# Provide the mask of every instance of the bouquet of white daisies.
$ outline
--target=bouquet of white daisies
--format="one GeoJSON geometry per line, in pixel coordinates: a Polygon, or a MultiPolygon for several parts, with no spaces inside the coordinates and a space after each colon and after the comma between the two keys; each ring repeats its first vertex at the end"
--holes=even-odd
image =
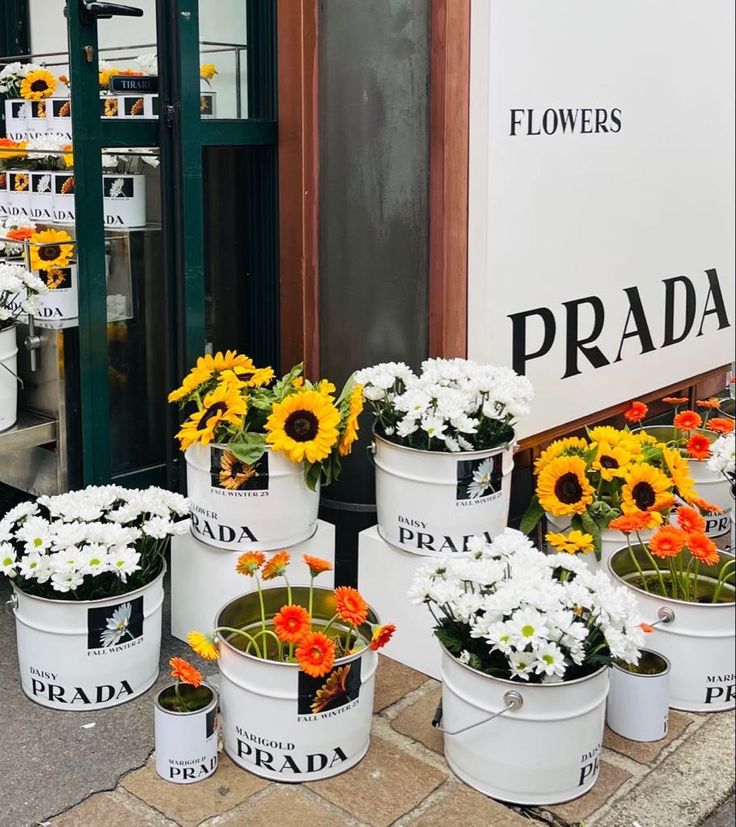
{"type": "Polygon", "coordinates": [[[55,496],[42,496],[35,502],[24,502],[7,512],[0,521],[0,572],[14,579],[15,584],[26,593],[44,598],[90,600],[124,594],[148,584],[159,575],[163,567],[163,554],[171,535],[186,533],[189,529],[187,500],[183,496],[155,487],[142,490],[109,485],[89,488],[55,496]]]}
{"type": "Polygon", "coordinates": [[[736,435],[732,432],[727,434],[722,435],[710,445],[710,457],[706,463],[709,469],[724,476],[731,483],[733,492],[733,487],[736,483],[736,435]]]}
{"type": "Polygon", "coordinates": [[[354,378],[363,388],[364,397],[372,407],[377,433],[392,442],[415,449],[458,452],[490,449],[513,441],[515,421],[529,412],[533,391],[528,378],[518,375],[510,368],[481,365],[471,360],[459,359],[430,359],[423,362],[421,372],[418,376],[404,363],[384,363],[358,371],[354,378]]]}
{"type": "Polygon", "coordinates": [[[0,261],[0,332],[14,325],[20,316],[28,314],[32,315],[36,313],[40,305],[40,296],[48,291],[47,285],[35,274],[29,271],[22,265],[14,263],[0,261]]]}
{"type": "Polygon", "coordinates": [[[476,537],[470,543],[472,554],[430,561],[418,570],[409,595],[416,604],[427,603],[436,621],[435,633],[450,654],[471,667],[494,677],[540,683],[568,681],[587,676],[615,660],[637,664],[644,637],[632,591],[614,585],[604,573],[591,573],[581,561],[570,555],[546,555],[536,550],[524,534],[508,528],[490,543],[476,537]]]}

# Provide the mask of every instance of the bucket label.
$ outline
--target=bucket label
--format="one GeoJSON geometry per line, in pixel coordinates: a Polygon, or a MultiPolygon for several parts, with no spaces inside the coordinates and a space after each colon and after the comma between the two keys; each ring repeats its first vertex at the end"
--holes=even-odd
{"type": "Polygon", "coordinates": [[[501,495],[503,477],[502,468],[502,454],[500,453],[492,457],[482,459],[462,460],[457,461],[457,477],[456,500],[463,503],[484,503],[497,498],[501,495]]]}
{"type": "Polygon", "coordinates": [[[27,117],[27,113],[28,113],[26,101],[20,100],[12,100],[10,103],[11,113],[10,117],[14,119],[21,119],[27,117]]]}
{"type": "Polygon", "coordinates": [[[107,199],[132,199],[135,194],[134,188],[135,184],[133,177],[115,176],[103,176],[103,196],[107,199]]]}
{"type": "Polygon", "coordinates": [[[736,674],[727,674],[725,675],[710,675],[706,676],[706,684],[704,703],[708,705],[727,705],[736,701],[736,674]]]}
{"type": "Polygon", "coordinates": [[[243,766],[252,765],[272,772],[290,776],[323,772],[348,761],[348,754],[339,746],[325,745],[323,752],[304,753],[299,751],[295,743],[281,740],[261,737],[247,731],[242,727],[236,725],[236,761],[243,766]]]}
{"type": "Polygon", "coordinates": [[[721,513],[714,513],[710,512],[704,515],[704,518],[706,523],[705,534],[710,537],[718,537],[728,532],[731,524],[731,511],[730,509],[721,513]]]}
{"type": "Polygon", "coordinates": [[[578,787],[591,785],[597,776],[599,771],[599,763],[601,747],[600,745],[581,755],[578,782],[578,787]]]}
{"type": "Polygon", "coordinates": [[[190,517],[191,521],[191,530],[194,535],[214,541],[227,544],[238,543],[255,543],[259,542],[258,538],[248,526],[242,525],[235,527],[219,522],[219,515],[198,505],[193,503],[190,517]]]}
{"type": "Polygon", "coordinates": [[[249,464],[240,460],[231,452],[225,449],[217,448],[212,448],[210,452],[210,467],[211,487],[214,494],[224,496],[267,496],[269,488],[269,456],[267,452],[254,464],[249,464]]]}
{"type": "Polygon", "coordinates": [[[87,639],[88,655],[121,650],[130,648],[142,642],[144,617],[143,612],[143,595],[134,599],[126,601],[119,604],[100,608],[88,608],[87,639]]]}
{"type": "MultiPolygon", "coordinates": [[[[46,270],[36,272],[44,282],[50,291],[67,290],[73,288],[73,273],[71,268],[52,267],[46,270]]],[[[53,291],[48,298],[52,298],[53,291]]]]}
{"type": "Polygon", "coordinates": [[[317,678],[311,677],[300,669],[298,680],[298,721],[317,721],[327,717],[332,717],[342,714],[358,704],[361,686],[361,660],[359,659],[351,663],[335,668],[328,675],[317,678]]]}
{"type": "Polygon", "coordinates": [[[8,191],[15,193],[29,192],[30,178],[29,173],[25,172],[10,172],[8,178],[8,191]]]}
{"type": "Polygon", "coordinates": [[[179,760],[175,759],[168,759],[168,775],[169,779],[175,782],[183,782],[200,780],[207,777],[212,774],[217,767],[218,761],[217,753],[213,756],[202,756],[192,759],[179,760]]]}
{"type": "Polygon", "coordinates": [[[473,537],[481,535],[485,537],[488,542],[492,542],[493,536],[489,531],[478,531],[473,534],[450,536],[436,533],[425,521],[398,515],[398,541],[400,545],[415,548],[419,551],[450,553],[457,552],[469,552],[468,543],[473,537]]]}
{"type": "Polygon", "coordinates": [[[52,109],[52,116],[55,118],[67,118],[71,116],[71,101],[63,99],[54,99],[51,101],[52,109]]]}
{"type": "Polygon", "coordinates": [[[32,696],[40,698],[53,704],[64,705],[72,705],[76,704],[85,705],[114,703],[133,695],[134,691],[130,683],[125,679],[109,684],[77,686],[70,686],[63,683],[64,678],[57,673],[31,666],[29,670],[30,674],[30,691],[32,696]]]}

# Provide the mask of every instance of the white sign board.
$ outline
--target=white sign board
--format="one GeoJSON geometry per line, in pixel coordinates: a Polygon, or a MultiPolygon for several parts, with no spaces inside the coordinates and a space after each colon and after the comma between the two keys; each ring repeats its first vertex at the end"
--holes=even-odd
{"type": "Polygon", "coordinates": [[[734,359],[734,0],[628,0],[473,0],[471,12],[468,341],[470,358],[520,368],[535,384],[534,414],[521,423],[521,436],[535,434],[724,364],[734,359]]]}

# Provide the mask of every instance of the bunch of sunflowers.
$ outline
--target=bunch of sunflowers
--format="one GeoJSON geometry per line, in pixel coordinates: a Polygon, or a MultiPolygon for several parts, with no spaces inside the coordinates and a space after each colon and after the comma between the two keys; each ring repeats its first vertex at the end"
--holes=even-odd
{"type": "Polygon", "coordinates": [[[358,418],[363,408],[362,387],[349,378],[338,397],[335,386],[326,379],[313,383],[303,377],[303,365],[299,364],[278,380],[272,367],[257,368],[248,356],[230,350],[200,357],[180,386],[169,394],[169,401],[184,406],[194,404],[196,409],[183,423],[177,435],[182,452],[194,445],[223,444],[234,459],[252,468],[268,449],[282,452],[294,463],[304,463],[306,483],[314,491],[321,477],[327,484],[339,476],[341,458],[349,454],[358,435],[358,418]]]}
{"type": "Polygon", "coordinates": [[[554,441],[535,462],[536,490],[520,528],[526,533],[530,532],[545,513],[557,517],[569,518],[572,530],[567,534],[550,534],[548,539],[555,548],[573,553],[593,550],[600,556],[602,530],[608,528],[611,522],[622,515],[641,515],[643,529],[655,529],[666,521],[677,503],[683,501],[704,511],[719,511],[718,507],[699,498],[690,475],[687,460],[678,448],[664,443],[643,431],[620,430],[610,426],[599,426],[588,429],[587,438],[571,437],[554,441]]]}

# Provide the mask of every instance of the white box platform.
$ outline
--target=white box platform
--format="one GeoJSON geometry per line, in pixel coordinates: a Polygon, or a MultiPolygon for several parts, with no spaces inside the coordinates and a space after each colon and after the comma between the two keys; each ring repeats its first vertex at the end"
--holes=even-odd
{"type": "MultiPolygon", "coordinates": [[[[242,552],[231,552],[206,544],[189,534],[171,537],[171,634],[184,641],[189,631],[196,630],[206,633],[213,631],[216,613],[231,599],[255,590],[255,579],[237,573],[235,569],[237,559],[242,552]]],[[[318,519],[316,532],[312,537],[287,549],[292,559],[286,574],[292,586],[309,586],[310,571],[301,558],[306,553],[332,562],[333,571],[318,575],[314,585],[329,588],[334,586],[335,526],[318,519]]],[[[280,577],[273,585],[285,585],[280,577]]]]}
{"type": "Polygon", "coordinates": [[[382,651],[387,657],[400,662],[435,679],[440,679],[441,656],[440,646],[433,633],[434,621],[427,606],[413,604],[407,595],[417,568],[426,562],[427,557],[405,552],[386,543],[378,534],[374,526],[359,533],[358,586],[361,593],[377,613],[382,623],[394,623],[398,627],[395,635],[382,651]]]}

